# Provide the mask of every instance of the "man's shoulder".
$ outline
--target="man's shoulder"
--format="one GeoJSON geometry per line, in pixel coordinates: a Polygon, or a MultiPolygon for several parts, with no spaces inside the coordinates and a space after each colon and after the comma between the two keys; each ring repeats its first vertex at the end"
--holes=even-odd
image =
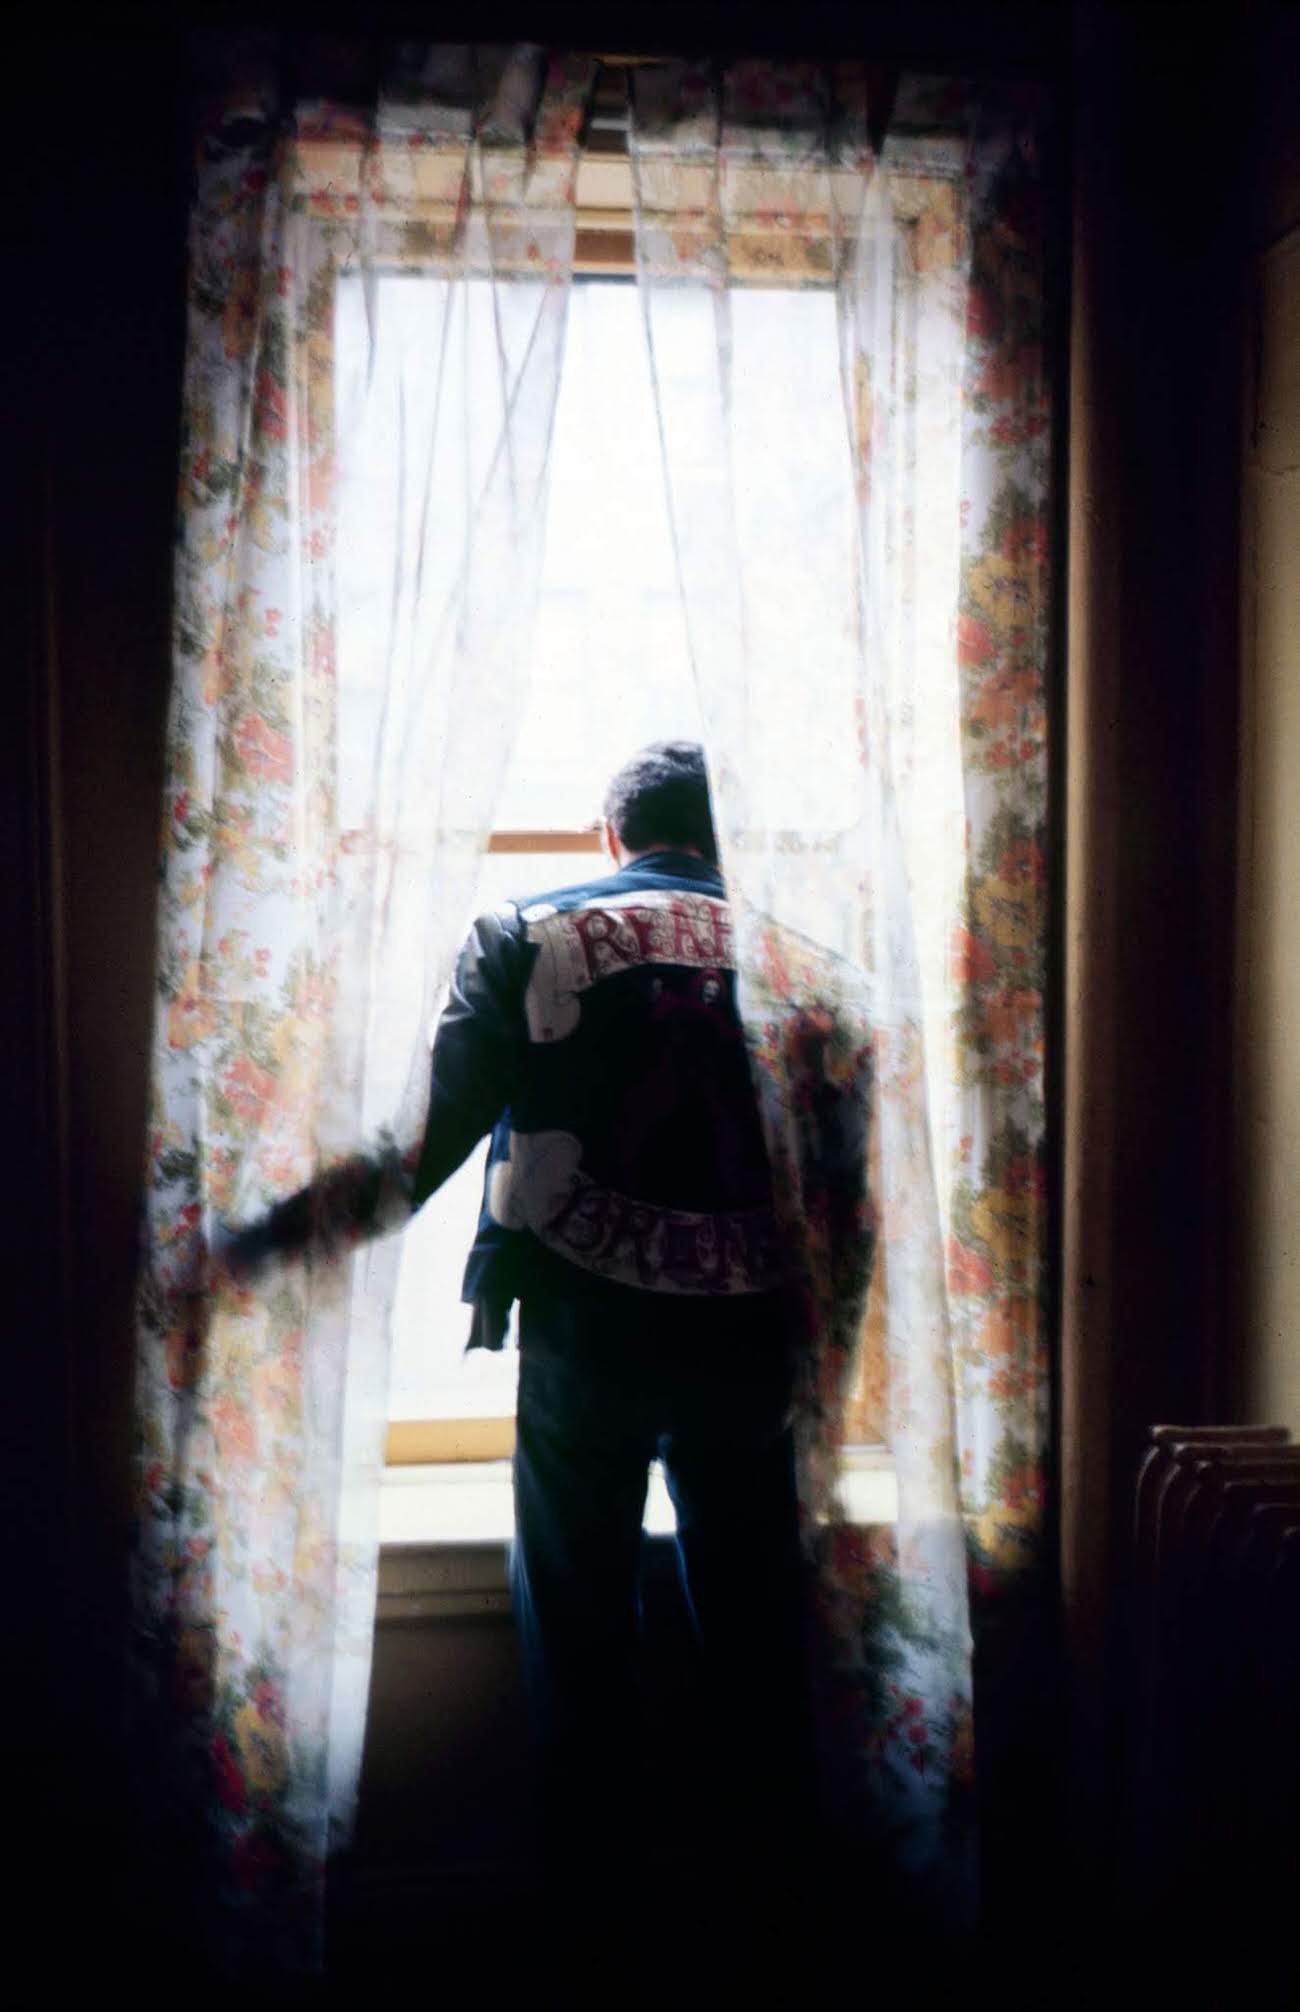
{"type": "Polygon", "coordinates": [[[794,927],[767,914],[752,912],[744,932],[750,995],[759,1011],[835,1025],[841,1036],[859,1041],[869,1038],[874,1021],[870,980],[862,965],[794,927]]]}
{"type": "Polygon", "coordinates": [[[569,883],[557,888],[505,897],[477,914],[461,955],[480,965],[485,959],[496,965],[510,964],[517,953],[527,949],[536,935],[536,925],[548,918],[617,897],[617,874],[569,883]]]}
{"type": "Polygon", "coordinates": [[[526,946],[532,933],[529,926],[554,915],[618,899],[623,890],[623,877],[618,873],[599,875],[534,892],[507,896],[477,914],[466,943],[466,952],[475,959],[509,957],[512,947],[526,946]]]}

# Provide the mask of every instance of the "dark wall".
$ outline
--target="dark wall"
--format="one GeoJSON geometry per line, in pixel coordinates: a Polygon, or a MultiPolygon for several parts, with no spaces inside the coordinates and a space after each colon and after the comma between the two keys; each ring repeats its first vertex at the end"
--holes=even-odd
{"type": "Polygon", "coordinates": [[[1250,121],[1249,64],[1262,10],[1248,5],[1225,14],[1111,7],[1076,9],[1069,605],[1065,1142],[1062,1373],[1063,1582],[1076,1776],[1072,1823],[1078,1877],[1094,1895],[1112,1889],[1114,1822],[1121,1811],[1131,1615],[1128,1603],[1134,1478],[1148,1425],[1236,1416],[1230,1353],[1229,1174],[1238,664],[1240,456],[1249,165],[1256,140],[1250,121]]]}
{"type": "Polygon", "coordinates": [[[6,305],[6,514],[14,733],[1,746],[0,813],[14,864],[5,873],[7,984],[0,988],[0,1057],[10,1165],[5,1342],[14,1382],[7,1393],[6,1528],[14,1549],[11,1616],[20,1616],[27,1735],[17,1743],[18,1768],[33,1764],[30,1865],[82,1873],[89,1901],[120,1854],[117,1717],[132,1381],[131,1303],[144,1143],[156,873],[182,350],[186,153],[182,121],[182,49],[174,24],[111,15],[91,30],[56,15],[7,26],[18,38],[5,157],[6,305]]]}

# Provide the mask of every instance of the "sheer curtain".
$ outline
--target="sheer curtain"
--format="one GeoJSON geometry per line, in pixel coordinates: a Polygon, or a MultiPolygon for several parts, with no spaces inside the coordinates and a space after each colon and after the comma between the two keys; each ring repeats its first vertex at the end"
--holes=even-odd
{"type": "Polygon", "coordinates": [[[977,1897],[972,1636],[1004,1588],[1038,1566],[1047,1438],[1043,1192],[1043,1058],[1047,413],[1041,344],[1043,264],[1034,100],[903,76],[879,155],[870,142],[867,73],[856,65],[737,63],[649,65],[634,75],[631,131],[637,254],[679,574],[714,778],[725,869],[738,920],[742,1001],[784,1207],[806,1257],[804,1370],[797,1426],[806,1545],[816,1573],[827,1788],[851,1839],[871,1839],[912,1892],[969,1921],[977,1897]],[[899,1494],[893,1527],[853,1528],[838,1493],[845,1377],[867,1327],[883,1338],[885,1439],[899,1494]],[[853,1182],[854,1147],[866,1136],[871,1174],[865,1193],[853,1182]]]}
{"type": "Polygon", "coordinates": [[[463,934],[510,744],[543,530],[545,477],[572,262],[574,170],[593,64],[531,48],[397,47],[372,94],[300,68],[294,101],[281,105],[273,44],[243,41],[200,135],[192,226],[152,1109],[140,1305],[133,1696],[145,1795],[210,1959],[225,1966],[318,1967],[325,1863],[352,1823],[368,1685],[395,1241],[283,1268],[265,1285],[196,1295],[202,1241],[216,1214],[243,1220],[331,1169],[337,1203],[367,1180],[396,1220],[424,1121],[430,1018],[463,934]],[[349,320],[367,339],[338,344],[349,320]]]}

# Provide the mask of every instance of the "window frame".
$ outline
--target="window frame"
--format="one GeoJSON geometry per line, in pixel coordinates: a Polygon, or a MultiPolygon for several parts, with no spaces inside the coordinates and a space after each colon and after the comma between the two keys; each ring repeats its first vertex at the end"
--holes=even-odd
{"type": "MultiPolygon", "coordinates": [[[[626,96],[618,64],[610,62],[597,99],[592,126],[585,140],[576,175],[574,277],[634,279],[636,268],[631,165],[626,144],[626,96]]],[[[514,1450],[514,1416],[388,1420],[383,1456],[386,1470],[510,1460],[514,1450]]],[[[886,1380],[883,1331],[876,1292],[869,1299],[851,1388],[845,1394],[842,1442],[845,1451],[859,1457],[875,1457],[884,1445],[886,1380]]],[[[601,848],[599,829],[591,827],[555,830],[501,829],[489,834],[488,853],[599,855],[601,848]]],[[[329,143],[306,141],[304,148],[328,153],[329,143]]]]}

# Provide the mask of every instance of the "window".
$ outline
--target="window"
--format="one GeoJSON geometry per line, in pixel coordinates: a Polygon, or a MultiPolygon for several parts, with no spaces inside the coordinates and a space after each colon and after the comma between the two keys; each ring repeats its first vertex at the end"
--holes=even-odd
{"type": "MultiPolygon", "coordinates": [[[[631,273],[627,164],[597,129],[579,178],[579,244],[551,457],[546,543],[534,637],[531,683],[494,832],[479,875],[474,908],[545,890],[600,870],[597,822],[604,783],[619,763],[649,739],[702,734],[676,577],[640,300],[631,273]]],[[[395,1312],[387,1460],[413,1484],[418,1470],[441,1467],[448,1485],[438,1523],[447,1534],[508,1535],[508,1478],[502,1507],[502,1466],[512,1450],[517,1352],[463,1354],[471,1315],[460,1299],[461,1276],[478,1217],[486,1143],[424,1209],[405,1235],[395,1312]]],[[[340,653],[345,664],[360,667],[344,695],[358,746],[367,743],[367,706],[378,699],[365,680],[365,627],[381,614],[345,581],[340,617],[356,639],[340,653]]],[[[383,275],[383,326],[416,346],[428,336],[430,278],[410,271],[383,275]]],[[[849,1408],[846,1437],[859,1451],[857,1466],[868,1475],[881,1464],[865,1451],[880,1439],[880,1347],[868,1345],[849,1408]]],[[[340,365],[365,348],[365,306],[360,279],[343,280],[338,295],[340,365]]],[[[835,359],[833,297],[766,293],[764,312],[830,317],[824,354],[835,359]]],[[[366,580],[365,542],[371,526],[342,526],[341,550],[357,554],[356,581],[366,580]]],[[[646,1527],[672,1529],[672,1512],[661,1482],[653,1478],[646,1527]]],[[[863,1513],[882,1514],[878,1488],[864,1500],[863,1513]]]]}

